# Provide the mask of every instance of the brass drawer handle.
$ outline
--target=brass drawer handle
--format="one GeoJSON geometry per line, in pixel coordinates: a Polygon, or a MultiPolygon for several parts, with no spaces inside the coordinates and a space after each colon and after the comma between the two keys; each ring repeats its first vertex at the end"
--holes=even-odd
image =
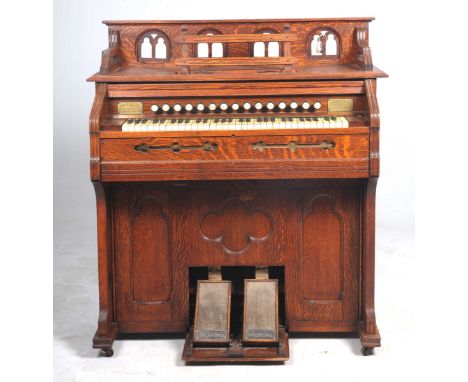
{"type": "Polygon", "coordinates": [[[134,150],[139,152],[146,153],[150,151],[165,150],[170,150],[176,153],[185,150],[202,150],[208,152],[217,150],[218,146],[216,143],[206,142],[202,145],[195,146],[184,146],[176,142],[169,146],[153,146],[145,144],[141,144],[134,147],[134,150]]]}
{"type": "Polygon", "coordinates": [[[253,144],[253,150],[257,150],[262,153],[265,149],[288,148],[291,152],[295,152],[299,148],[316,148],[324,150],[331,149],[335,148],[335,143],[331,141],[325,140],[317,144],[301,144],[294,141],[291,141],[286,144],[266,144],[265,142],[261,141],[253,144]]]}

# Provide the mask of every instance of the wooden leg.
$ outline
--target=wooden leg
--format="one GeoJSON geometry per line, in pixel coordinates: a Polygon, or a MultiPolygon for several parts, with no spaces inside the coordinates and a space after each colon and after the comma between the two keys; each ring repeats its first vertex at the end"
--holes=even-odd
{"type": "Polygon", "coordinates": [[[113,323],[110,330],[107,334],[103,336],[99,335],[98,330],[93,338],[93,348],[97,349],[101,349],[107,357],[111,357],[113,354],[113,348],[112,350],[113,343],[117,335],[117,325],[113,323]]]}
{"type": "Polygon", "coordinates": [[[362,312],[360,332],[360,338],[363,349],[363,354],[367,355],[371,354],[374,347],[379,347],[381,338],[377,327],[374,306],[375,254],[375,208],[377,177],[370,177],[364,191],[364,206],[363,237],[362,277],[362,312]]]}
{"type": "Polygon", "coordinates": [[[110,357],[112,354],[112,344],[117,334],[117,327],[113,320],[112,280],[112,257],[111,246],[109,189],[107,185],[100,182],[93,182],[96,196],[97,212],[98,253],[99,298],[99,307],[98,328],[93,339],[93,347],[101,349],[110,357]]]}

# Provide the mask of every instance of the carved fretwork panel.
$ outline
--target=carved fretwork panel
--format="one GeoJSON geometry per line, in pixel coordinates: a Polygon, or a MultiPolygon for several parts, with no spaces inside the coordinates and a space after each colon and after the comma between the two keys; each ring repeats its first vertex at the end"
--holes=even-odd
{"type": "MultiPolygon", "coordinates": [[[[250,48],[252,57],[279,57],[283,55],[282,50],[282,44],[278,42],[256,42],[252,44],[250,48]]],[[[255,32],[257,34],[277,34],[278,31],[271,29],[262,29],[255,32]]]]}
{"type": "Polygon", "coordinates": [[[138,39],[136,48],[138,60],[142,62],[164,62],[169,60],[171,56],[171,44],[169,39],[166,34],[159,30],[151,30],[146,32],[142,35],[138,39]]]}
{"type": "Polygon", "coordinates": [[[309,38],[309,47],[310,57],[315,59],[330,58],[340,58],[340,38],[339,34],[335,31],[329,28],[318,28],[312,32],[309,38]]]}
{"type": "MultiPolygon", "coordinates": [[[[220,43],[199,43],[194,46],[196,52],[192,56],[200,58],[218,58],[222,57],[227,56],[226,51],[226,44],[220,43]]],[[[204,29],[197,34],[202,35],[218,35],[223,34],[218,30],[210,28],[206,28],[208,29],[204,29]]]]}
{"type": "Polygon", "coordinates": [[[342,292],[342,278],[343,274],[342,263],[342,218],[335,209],[335,202],[326,194],[318,194],[313,199],[309,200],[305,206],[303,222],[303,251],[301,273],[301,281],[303,298],[310,301],[319,300],[340,300],[342,292]]]}

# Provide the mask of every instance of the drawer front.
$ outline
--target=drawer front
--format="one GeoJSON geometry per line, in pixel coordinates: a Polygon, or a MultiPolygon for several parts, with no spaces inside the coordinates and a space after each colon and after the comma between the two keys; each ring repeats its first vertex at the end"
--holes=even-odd
{"type": "Polygon", "coordinates": [[[149,138],[115,139],[111,138],[101,139],[101,170],[104,178],[109,176],[118,177],[134,177],[138,174],[144,176],[142,180],[150,178],[157,173],[161,174],[172,171],[174,179],[209,179],[219,172],[225,173],[224,179],[235,178],[259,178],[328,177],[367,177],[369,152],[369,141],[368,134],[356,134],[352,135],[321,135],[275,136],[211,137],[149,138]],[[197,176],[183,176],[184,171],[197,176]],[[315,172],[318,176],[310,175],[315,172]],[[236,173],[229,176],[229,172],[236,173]],[[298,176],[292,174],[299,172],[298,176]]]}

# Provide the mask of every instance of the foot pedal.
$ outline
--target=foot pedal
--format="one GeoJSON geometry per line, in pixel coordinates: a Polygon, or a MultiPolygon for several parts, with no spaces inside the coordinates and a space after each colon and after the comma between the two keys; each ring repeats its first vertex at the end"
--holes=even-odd
{"type": "Polygon", "coordinates": [[[231,295],[231,281],[222,281],[220,269],[213,269],[209,271],[209,280],[198,280],[193,338],[193,344],[217,344],[228,343],[230,339],[230,317],[231,295]]]}
{"type": "Polygon", "coordinates": [[[279,339],[278,306],[278,280],[274,279],[268,279],[268,268],[256,268],[256,279],[246,279],[244,282],[244,308],[243,331],[243,343],[278,343],[279,339]]]}

